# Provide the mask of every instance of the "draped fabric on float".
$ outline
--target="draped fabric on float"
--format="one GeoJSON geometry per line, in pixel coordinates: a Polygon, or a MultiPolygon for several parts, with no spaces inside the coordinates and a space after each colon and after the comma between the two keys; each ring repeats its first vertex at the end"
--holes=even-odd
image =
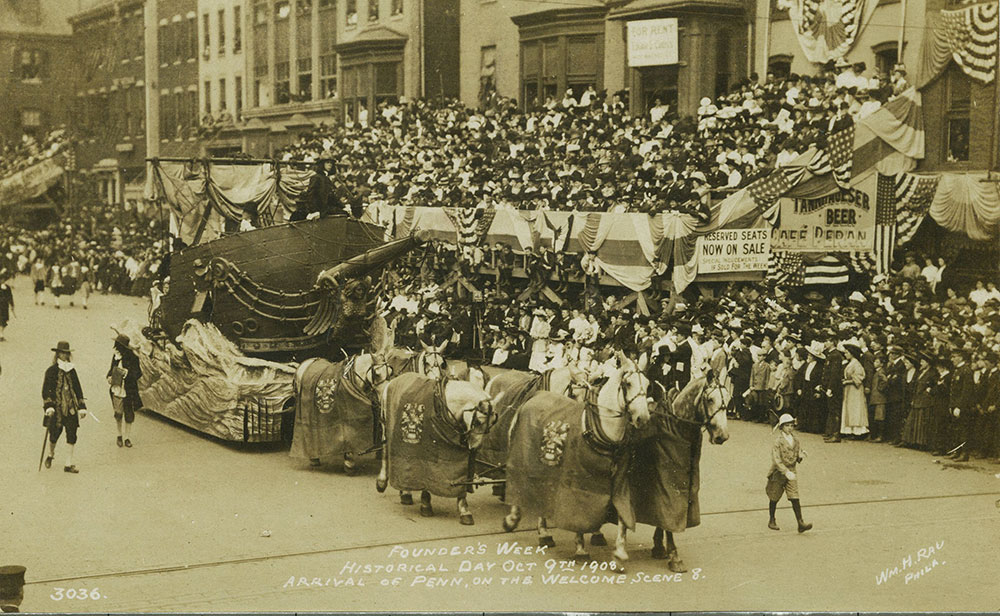
{"type": "Polygon", "coordinates": [[[936,78],[952,60],[970,77],[984,83],[990,83],[995,76],[997,42],[998,10],[1000,3],[977,4],[953,10],[942,10],[939,15],[929,10],[926,15],[927,23],[924,36],[918,85],[922,88],[936,78]]]}
{"type": "Polygon", "coordinates": [[[879,2],[875,0],[779,0],[778,9],[788,9],[791,21],[795,26],[795,34],[806,58],[813,63],[823,63],[829,60],[845,57],[852,48],[860,32],[869,21],[879,2]],[[831,16],[837,19],[828,21],[831,16]]]}
{"type": "Polygon", "coordinates": [[[209,163],[208,169],[202,161],[175,162],[158,161],[150,164],[144,198],[164,200],[179,223],[179,237],[187,244],[204,242],[221,236],[225,228],[225,220],[240,221],[245,213],[277,222],[285,222],[306,189],[314,171],[282,166],[278,172],[270,162],[256,165],[216,164],[209,163]]]}

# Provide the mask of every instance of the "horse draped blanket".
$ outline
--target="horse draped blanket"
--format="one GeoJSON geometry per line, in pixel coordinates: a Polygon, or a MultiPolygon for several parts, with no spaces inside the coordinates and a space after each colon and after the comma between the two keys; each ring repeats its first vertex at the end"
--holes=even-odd
{"type": "Polygon", "coordinates": [[[408,373],[393,379],[387,389],[385,404],[387,429],[389,483],[396,489],[407,491],[426,490],[435,496],[459,498],[468,492],[465,485],[450,485],[468,480],[470,455],[464,432],[464,425],[452,417],[446,405],[445,390],[446,380],[437,381],[414,373],[408,373]]]}
{"type": "Polygon", "coordinates": [[[656,526],[671,532],[679,532],[700,524],[699,493],[699,464],[702,445],[701,424],[680,420],[673,416],[657,414],[634,437],[628,450],[625,473],[629,506],[618,507],[619,515],[629,524],[642,523],[656,526]]]}
{"type": "Polygon", "coordinates": [[[333,363],[318,358],[303,372],[297,404],[292,445],[290,455],[297,458],[316,459],[328,462],[345,454],[362,452],[372,447],[374,442],[375,421],[371,397],[351,371],[349,360],[333,363]]]}
{"type": "Polygon", "coordinates": [[[585,430],[596,431],[598,440],[603,440],[597,421],[597,411],[571,399],[548,392],[539,392],[523,405],[514,422],[510,438],[510,451],[508,459],[506,501],[521,507],[526,517],[545,517],[549,526],[577,532],[596,532],[606,522],[615,521],[609,506],[621,503],[628,505],[619,489],[624,483],[618,451],[598,451],[591,436],[585,434],[585,430]]]}
{"type": "Polygon", "coordinates": [[[536,374],[518,371],[508,371],[496,376],[493,382],[498,391],[502,392],[502,397],[494,407],[497,418],[497,422],[486,435],[476,457],[492,465],[501,465],[506,462],[509,450],[509,432],[512,421],[517,412],[526,401],[540,389],[542,377],[536,374]]]}

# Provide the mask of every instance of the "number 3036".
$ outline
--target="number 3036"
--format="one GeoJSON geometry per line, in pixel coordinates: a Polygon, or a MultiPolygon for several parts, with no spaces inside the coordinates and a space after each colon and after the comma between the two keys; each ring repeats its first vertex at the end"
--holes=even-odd
{"type": "Polygon", "coordinates": [[[98,588],[89,589],[83,588],[77,589],[71,588],[67,589],[56,587],[50,595],[50,599],[56,601],[60,601],[64,599],[90,600],[99,600],[105,598],[98,588]]]}

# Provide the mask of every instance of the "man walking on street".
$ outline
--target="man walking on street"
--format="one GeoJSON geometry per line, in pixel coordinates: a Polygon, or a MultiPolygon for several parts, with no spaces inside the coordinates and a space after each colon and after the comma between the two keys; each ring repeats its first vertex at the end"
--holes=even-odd
{"type": "Polygon", "coordinates": [[[67,456],[64,471],[70,473],[80,472],[73,463],[74,447],[77,441],[77,432],[80,418],[85,418],[87,413],[85,401],[76,370],[71,361],[71,349],[68,342],[61,341],[51,350],[56,353],[53,362],[45,372],[42,391],[43,402],[45,411],[45,424],[48,428],[49,440],[49,454],[45,460],[45,467],[50,469],[54,455],[55,446],[63,430],[66,430],[67,456]]]}
{"type": "Polygon", "coordinates": [[[118,430],[117,447],[132,447],[130,435],[135,416],[135,411],[141,407],[141,401],[138,390],[138,381],[142,374],[139,359],[130,347],[130,340],[127,335],[119,334],[114,341],[114,353],[110,368],[107,375],[115,418],[118,430]]]}

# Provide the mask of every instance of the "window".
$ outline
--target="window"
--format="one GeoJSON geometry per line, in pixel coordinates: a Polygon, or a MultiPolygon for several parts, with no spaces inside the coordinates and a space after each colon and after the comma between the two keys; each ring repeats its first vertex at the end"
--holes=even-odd
{"type": "Polygon", "coordinates": [[[276,80],[274,93],[276,104],[284,104],[290,102],[290,81],[289,72],[290,68],[288,60],[283,62],[277,62],[275,66],[276,80]]]}
{"type": "Polygon", "coordinates": [[[337,58],[335,54],[329,54],[321,56],[321,81],[320,96],[326,98],[335,98],[337,95],[337,58]]]}
{"type": "Polygon", "coordinates": [[[173,97],[174,101],[175,114],[174,119],[173,131],[171,135],[174,139],[179,139],[183,138],[187,130],[190,125],[190,121],[188,117],[188,111],[186,101],[184,96],[184,92],[175,92],[173,97]]]}
{"type": "Polygon", "coordinates": [[[239,120],[241,117],[243,106],[242,77],[237,75],[234,79],[235,99],[235,119],[239,120]]]}
{"type": "Polygon", "coordinates": [[[227,96],[226,79],[222,77],[219,81],[219,103],[218,108],[220,112],[227,110],[227,96]]]}
{"type": "Polygon", "coordinates": [[[205,80],[203,89],[204,113],[207,115],[211,115],[211,83],[209,80],[205,80]]]}
{"type": "Polygon", "coordinates": [[[160,98],[160,140],[168,140],[171,129],[174,125],[172,98],[169,93],[161,93],[160,98]]]}
{"type": "Polygon", "coordinates": [[[258,63],[254,65],[254,80],[253,99],[255,107],[261,107],[267,99],[266,92],[266,86],[268,75],[268,65],[265,63],[258,63]]]}
{"type": "Polygon", "coordinates": [[[481,47],[480,80],[480,104],[485,107],[489,100],[495,92],[496,74],[495,76],[496,64],[496,45],[487,46],[481,47]]]}
{"type": "Polygon", "coordinates": [[[203,33],[203,48],[202,57],[206,60],[210,58],[210,49],[211,45],[210,30],[210,18],[208,12],[202,15],[203,33]]]}
{"type": "Polygon", "coordinates": [[[237,5],[233,7],[234,34],[233,39],[233,53],[237,54],[241,53],[242,47],[242,20],[241,7],[237,5]]]}
{"type": "Polygon", "coordinates": [[[218,12],[218,56],[224,56],[226,52],[226,38],[225,15],[225,9],[220,9],[218,12]]]}
{"type": "Polygon", "coordinates": [[[335,8],[335,0],[319,0],[319,6],[320,10],[335,8]]]}
{"type": "Polygon", "coordinates": [[[357,25],[357,0],[346,0],[345,10],[346,20],[346,24],[348,27],[357,25]]]}
{"type": "Polygon", "coordinates": [[[197,56],[197,24],[195,18],[193,16],[187,20],[186,35],[186,39],[187,47],[185,56],[187,60],[194,60],[197,56]]]}
{"type": "Polygon", "coordinates": [[[187,134],[189,138],[196,138],[196,129],[199,124],[198,115],[198,93],[196,89],[186,91],[186,96],[187,102],[186,107],[188,115],[187,134]]]}
{"type": "Polygon", "coordinates": [[[404,3],[403,0],[392,0],[391,9],[391,15],[394,16],[401,15],[403,12],[403,7],[404,3]]]}
{"type": "Polygon", "coordinates": [[[126,133],[132,136],[141,136],[143,131],[144,103],[144,90],[140,87],[132,87],[126,90],[126,133]]]}
{"type": "Polygon", "coordinates": [[[297,84],[298,92],[297,101],[307,101],[312,100],[312,64],[310,56],[305,58],[298,58],[297,63],[297,84]]]}
{"type": "Polygon", "coordinates": [[[257,0],[254,6],[254,22],[255,26],[263,26],[267,24],[268,0],[257,0]]]}
{"type": "Polygon", "coordinates": [[[379,19],[379,0],[368,0],[368,22],[377,22],[379,19]]]}
{"type": "Polygon", "coordinates": [[[731,77],[730,50],[730,43],[733,33],[726,29],[722,29],[717,32],[716,39],[716,67],[715,94],[716,98],[720,97],[728,93],[731,77]]]}
{"type": "Polygon", "coordinates": [[[21,113],[21,121],[22,129],[26,132],[35,132],[41,128],[42,120],[42,115],[40,110],[34,109],[24,109],[21,113]]]}
{"type": "Polygon", "coordinates": [[[965,162],[969,160],[970,148],[970,118],[971,96],[971,79],[953,64],[948,68],[946,85],[947,95],[947,108],[945,126],[946,159],[950,162],[965,162]]]}
{"type": "Polygon", "coordinates": [[[31,80],[37,80],[43,77],[46,55],[43,51],[37,50],[20,50],[19,76],[22,81],[31,80]]]}
{"type": "Polygon", "coordinates": [[[288,18],[290,13],[290,4],[288,0],[280,0],[274,4],[275,20],[284,20],[288,18]]]}
{"type": "Polygon", "coordinates": [[[873,51],[875,56],[876,68],[879,74],[887,77],[891,75],[892,69],[898,62],[898,49],[897,42],[894,41],[881,44],[873,47],[873,51]]]}

